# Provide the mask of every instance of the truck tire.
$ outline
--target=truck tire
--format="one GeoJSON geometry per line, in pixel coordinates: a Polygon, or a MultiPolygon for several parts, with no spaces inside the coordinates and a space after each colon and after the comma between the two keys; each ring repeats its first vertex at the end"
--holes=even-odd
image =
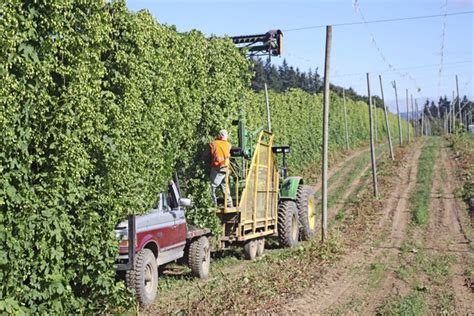
{"type": "Polygon", "coordinates": [[[204,279],[209,276],[210,264],[211,257],[210,256],[210,244],[208,239],[205,235],[192,241],[189,247],[188,260],[188,265],[191,269],[194,276],[204,279]]]}
{"type": "Polygon", "coordinates": [[[261,257],[263,255],[265,246],[265,238],[262,237],[262,238],[257,239],[257,248],[256,255],[257,257],[261,257]]]}
{"type": "Polygon", "coordinates": [[[158,284],[158,271],[156,259],[152,251],[148,249],[143,249],[137,253],[133,269],[126,272],[126,281],[127,287],[135,290],[135,293],[140,306],[145,307],[152,305],[156,297],[158,284]]]}
{"type": "Polygon", "coordinates": [[[315,199],[312,188],[309,186],[304,185],[300,185],[298,189],[297,196],[297,201],[296,201],[298,209],[300,228],[300,238],[305,241],[313,239],[316,235],[316,231],[317,229],[316,225],[315,206],[315,199]]]}
{"type": "Polygon", "coordinates": [[[257,243],[257,239],[253,239],[251,240],[247,240],[244,245],[244,253],[245,259],[250,260],[254,260],[257,256],[257,250],[258,246],[257,243]]]}
{"type": "Polygon", "coordinates": [[[298,244],[299,228],[298,210],[297,206],[295,202],[291,200],[285,200],[280,202],[278,210],[278,233],[280,245],[286,247],[293,247],[298,244]]]}

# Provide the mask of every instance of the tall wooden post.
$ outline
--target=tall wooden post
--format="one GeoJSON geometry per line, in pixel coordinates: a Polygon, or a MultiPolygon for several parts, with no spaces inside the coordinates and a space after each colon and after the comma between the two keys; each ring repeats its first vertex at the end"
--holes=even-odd
{"type": "Polygon", "coordinates": [[[457,101],[459,112],[459,118],[461,121],[462,124],[461,109],[460,99],[459,90],[458,81],[458,77],[457,75],[455,76],[456,82],[456,87],[457,101]]]}
{"type": "Polygon", "coordinates": [[[322,155],[323,153],[322,162],[322,237],[321,235],[323,243],[327,238],[327,220],[328,216],[327,214],[328,200],[327,196],[328,168],[328,136],[329,114],[329,109],[330,77],[329,79],[330,71],[330,56],[332,37],[332,26],[328,25],[326,28],[326,42],[325,57],[324,80],[323,110],[323,146],[322,155]]]}
{"type": "Polygon", "coordinates": [[[415,123],[415,133],[419,138],[420,134],[419,117],[419,111],[417,101],[415,98],[415,118],[416,116],[415,123]]]}
{"type": "Polygon", "coordinates": [[[374,118],[374,124],[375,140],[375,144],[379,143],[378,142],[378,119],[377,110],[376,99],[375,101],[372,97],[373,108],[374,118]]]}
{"type": "Polygon", "coordinates": [[[408,144],[410,141],[410,119],[409,102],[408,89],[406,89],[406,107],[407,113],[406,111],[407,121],[407,138],[408,144]]]}
{"type": "Polygon", "coordinates": [[[413,138],[415,141],[416,137],[416,124],[414,119],[413,121],[414,115],[414,109],[413,96],[414,95],[410,94],[411,102],[411,116],[413,123],[412,121],[414,132],[413,138]]]}
{"type": "Polygon", "coordinates": [[[349,150],[349,141],[348,128],[347,115],[346,102],[345,93],[345,89],[343,89],[343,104],[344,114],[345,130],[345,134],[346,150],[349,150]]]}
{"type": "Polygon", "coordinates": [[[382,81],[382,77],[380,74],[379,77],[380,87],[381,91],[382,103],[384,110],[385,124],[386,124],[388,140],[391,159],[394,160],[394,156],[392,144],[390,127],[388,119],[387,108],[386,103],[385,105],[383,86],[382,81]]]}
{"type": "Polygon", "coordinates": [[[421,119],[421,136],[424,136],[424,109],[422,106],[421,119]]]}
{"type": "Polygon", "coordinates": [[[374,134],[372,110],[372,100],[370,90],[370,82],[369,73],[367,73],[367,81],[368,95],[369,105],[368,103],[369,111],[369,119],[370,141],[371,158],[372,168],[373,190],[374,197],[378,198],[378,190],[377,177],[376,162],[375,151],[374,138],[374,134]]]}
{"type": "Polygon", "coordinates": [[[270,111],[269,98],[268,93],[267,84],[265,81],[264,85],[265,93],[266,106],[267,122],[267,129],[270,133],[271,131],[271,120],[270,111]]]}
{"type": "Polygon", "coordinates": [[[397,81],[393,81],[393,85],[395,92],[396,102],[397,114],[398,120],[399,144],[400,146],[403,144],[402,131],[401,124],[401,120],[399,106],[398,96],[396,82],[397,81]]]}
{"type": "Polygon", "coordinates": [[[455,93],[453,89],[452,94],[452,133],[454,134],[456,130],[456,126],[455,109],[455,93]]]}

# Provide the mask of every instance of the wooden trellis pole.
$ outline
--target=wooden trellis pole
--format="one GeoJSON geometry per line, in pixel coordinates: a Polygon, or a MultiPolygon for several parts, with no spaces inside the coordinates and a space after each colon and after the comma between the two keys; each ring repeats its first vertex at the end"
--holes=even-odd
{"type": "Polygon", "coordinates": [[[349,150],[349,141],[348,128],[347,115],[346,102],[345,93],[345,89],[343,89],[343,104],[344,114],[345,130],[345,134],[346,150],[349,150]]]}
{"type": "Polygon", "coordinates": [[[325,57],[324,80],[323,110],[323,146],[322,155],[323,153],[322,162],[322,219],[321,217],[322,225],[322,236],[321,236],[323,243],[327,238],[327,219],[328,217],[327,212],[328,204],[327,193],[328,171],[328,136],[329,114],[329,105],[330,81],[329,77],[330,73],[330,56],[332,37],[332,26],[328,25],[326,28],[326,44],[325,57]]]}
{"type": "Polygon", "coordinates": [[[408,144],[410,141],[410,119],[409,102],[409,98],[408,89],[406,89],[406,106],[407,126],[407,138],[408,144]]]}
{"type": "Polygon", "coordinates": [[[370,144],[371,158],[372,168],[373,190],[374,197],[378,198],[378,185],[377,180],[376,159],[375,155],[374,134],[372,110],[372,100],[370,90],[370,82],[369,73],[367,73],[367,81],[368,95],[369,105],[368,103],[369,111],[369,120],[370,140],[370,144]]]}
{"type": "Polygon", "coordinates": [[[382,101],[382,105],[384,109],[385,125],[386,123],[388,141],[389,145],[390,155],[392,160],[394,160],[394,156],[392,144],[390,128],[388,119],[387,108],[385,103],[384,96],[382,80],[382,76],[380,75],[379,74],[379,78],[381,93],[382,101]]]}
{"type": "Polygon", "coordinates": [[[399,141],[399,142],[400,147],[403,143],[402,132],[401,124],[401,120],[399,106],[398,95],[397,90],[396,81],[393,81],[393,85],[395,92],[396,103],[398,122],[399,141]]]}

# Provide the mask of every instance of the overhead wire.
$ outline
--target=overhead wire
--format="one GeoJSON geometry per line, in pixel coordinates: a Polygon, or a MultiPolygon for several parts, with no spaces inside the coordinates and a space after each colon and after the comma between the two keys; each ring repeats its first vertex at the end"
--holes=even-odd
{"type": "MultiPolygon", "coordinates": [[[[430,65],[425,65],[421,66],[409,67],[398,68],[398,70],[429,70],[435,68],[435,69],[439,67],[439,64],[432,64],[430,65]]],[[[459,67],[460,65],[467,64],[472,64],[472,61],[461,61],[457,62],[447,63],[444,64],[444,68],[449,67],[459,67]]],[[[365,73],[350,73],[346,74],[342,74],[334,75],[331,77],[347,77],[354,76],[365,75],[365,73]]],[[[383,73],[392,72],[392,70],[374,70],[371,72],[383,73]]]]}
{"type": "MultiPolygon", "coordinates": [[[[354,0],[354,7],[361,17],[362,21],[360,22],[353,22],[335,23],[330,25],[338,27],[339,26],[365,25],[368,31],[371,36],[372,42],[384,63],[389,67],[390,71],[395,72],[403,78],[407,78],[412,81],[416,89],[416,91],[424,100],[424,97],[416,79],[409,72],[401,72],[401,70],[406,70],[410,68],[399,68],[390,63],[378,44],[373,34],[367,24],[388,23],[388,22],[405,21],[443,17],[442,45],[441,48],[439,69],[438,74],[439,79],[438,86],[439,90],[441,86],[441,73],[445,67],[444,62],[444,47],[445,39],[446,21],[448,16],[455,16],[473,14],[474,10],[467,11],[453,12],[447,13],[447,1],[441,8],[445,8],[445,12],[440,14],[426,15],[422,15],[405,17],[371,20],[366,20],[358,4],[358,0],[354,0]]],[[[292,32],[299,31],[322,28],[324,28],[328,25],[324,24],[325,25],[317,25],[294,28],[283,29],[282,32],[292,32]]],[[[334,77],[348,76],[344,74],[335,76],[334,77]]],[[[305,61],[309,62],[310,61],[305,58],[305,61]]],[[[411,68],[411,69],[416,69],[419,67],[411,68]]],[[[467,86],[470,83],[466,83],[467,86]]]]}
{"type": "MultiPolygon", "coordinates": [[[[396,18],[386,19],[372,20],[361,22],[350,22],[338,23],[330,24],[334,27],[345,26],[359,25],[368,24],[385,23],[390,22],[403,21],[423,19],[427,19],[431,18],[453,16],[460,15],[473,14],[474,10],[472,11],[466,11],[446,13],[442,14],[428,15],[423,15],[417,16],[396,18]]],[[[290,32],[306,30],[313,29],[324,28],[328,25],[326,24],[322,25],[318,25],[301,27],[295,28],[283,29],[282,32],[290,32]]]]}
{"type": "Polygon", "coordinates": [[[383,62],[387,65],[389,69],[396,73],[401,77],[410,79],[414,83],[417,93],[424,99],[422,92],[421,94],[421,89],[416,79],[407,72],[403,72],[399,70],[399,69],[389,62],[385,55],[382,51],[377,42],[374,35],[370,29],[363,13],[357,0],[355,0],[353,4],[355,10],[360,16],[364,24],[372,39],[372,43],[376,49],[380,56],[383,62]]]}

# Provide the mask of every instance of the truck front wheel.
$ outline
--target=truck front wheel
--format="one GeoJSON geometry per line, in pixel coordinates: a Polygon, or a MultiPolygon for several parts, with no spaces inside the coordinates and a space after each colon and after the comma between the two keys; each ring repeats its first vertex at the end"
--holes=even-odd
{"type": "Polygon", "coordinates": [[[203,279],[208,277],[210,268],[210,246],[208,238],[204,236],[199,238],[192,241],[189,247],[188,260],[188,266],[191,268],[193,275],[203,279]]]}
{"type": "Polygon", "coordinates": [[[291,200],[285,200],[280,202],[278,210],[278,233],[280,245],[286,247],[293,247],[298,244],[299,228],[298,210],[297,206],[295,202],[291,200]]]}
{"type": "Polygon", "coordinates": [[[136,294],[137,299],[140,305],[144,307],[151,305],[154,301],[157,293],[158,279],[158,272],[156,259],[152,251],[148,249],[142,249],[137,255],[135,260],[134,269],[130,270],[126,272],[126,282],[128,287],[134,289],[136,294]]]}

